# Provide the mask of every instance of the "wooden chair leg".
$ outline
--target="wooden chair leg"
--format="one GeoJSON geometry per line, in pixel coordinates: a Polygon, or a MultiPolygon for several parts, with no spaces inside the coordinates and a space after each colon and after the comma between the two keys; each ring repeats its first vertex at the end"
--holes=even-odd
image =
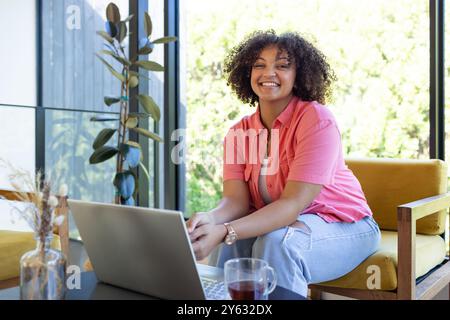
{"type": "Polygon", "coordinates": [[[322,295],[322,291],[317,289],[311,288],[310,291],[311,291],[310,296],[311,300],[321,300],[322,295]]]}
{"type": "Polygon", "coordinates": [[[61,246],[61,250],[64,255],[65,255],[67,260],[69,259],[69,239],[68,230],[67,213],[65,216],[65,220],[64,220],[60,229],[59,232],[61,246]]]}
{"type": "Polygon", "coordinates": [[[63,223],[59,226],[58,230],[58,234],[60,238],[61,248],[62,253],[65,255],[67,260],[69,260],[69,234],[68,215],[69,209],[68,211],[67,196],[63,196],[59,197],[59,202],[58,211],[57,215],[60,215],[64,217],[63,223]]]}

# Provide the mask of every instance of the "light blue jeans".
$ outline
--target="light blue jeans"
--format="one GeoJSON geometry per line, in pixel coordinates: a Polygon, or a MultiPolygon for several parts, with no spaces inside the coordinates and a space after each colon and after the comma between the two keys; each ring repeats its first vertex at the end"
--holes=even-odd
{"type": "Polygon", "coordinates": [[[379,227],[372,217],[366,217],[360,221],[351,223],[341,222],[328,223],[317,214],[300,214],[297,220],[303,223],[302,227],[285,227],[255,238],[239,240],[232,246],[222,245],[219,252],[217,266],[223,268],[224,263],[229,259],[237,257],[252,257],[266,260],[276,271],[278,281],[277,285],[284,287],[305,297],[307,296],[308,284],[329,281],[340,277],[350,272],[378,249],[381,236],[379,227]]]}

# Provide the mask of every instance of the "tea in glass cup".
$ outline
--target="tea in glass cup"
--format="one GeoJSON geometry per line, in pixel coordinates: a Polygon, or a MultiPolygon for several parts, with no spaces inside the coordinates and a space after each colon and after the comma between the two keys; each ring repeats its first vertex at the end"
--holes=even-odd
{"type": "Polygon", "coordinates": [[[248,258],[235,258],[227,261],[224,266],[225,284],[232,300],[267,300],[270,293],[275,289],[277,280],[274,269],[268,265],[266,261],[260,259],[248,258]]]}

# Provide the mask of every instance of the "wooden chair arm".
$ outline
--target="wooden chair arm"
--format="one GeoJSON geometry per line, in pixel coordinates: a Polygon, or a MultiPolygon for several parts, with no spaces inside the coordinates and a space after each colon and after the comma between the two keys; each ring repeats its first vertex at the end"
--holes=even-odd
{"type": "MultiPolygon", "coordinates": [[[[16,192],[15,191],[7,190],[0,190],[0,199],[2,199],[12,201],[21,201],[21,199],[19,199],[16,192]]],[[[33,193],[28,193],[29,196],[33,195],[31,194],[33,193]]]]}
{"type": "Polygon", "coordinates": [[[398,286],[397,291],[398,299],[412,300],[416,298],[416,274],[415,269],[416,263],[416,259],[415,255],[416,251],[415,241],[416,235],[416,224],[417,220],[424,217],[450,207],[450,192],[444,194],[425,198],[398,206],[397,209],[398,248],[398,286]]]}
{"type": "MultiPolygon", "coordinates": [[[[411,220],[417,220],[424,217],[450,207],[450,192],[435,196],[425,198],[398,206],[398,215],[411,215],[411,220]]],[[[399,220],[402,217],[398,217],[399,220]]]]}

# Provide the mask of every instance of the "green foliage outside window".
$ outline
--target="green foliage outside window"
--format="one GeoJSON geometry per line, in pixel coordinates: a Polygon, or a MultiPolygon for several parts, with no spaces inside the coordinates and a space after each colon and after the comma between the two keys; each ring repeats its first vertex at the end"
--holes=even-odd
{"type": "Polygon", "coordinates": [[[341,131],[345,156],[411,158],[429,158],[429,121],[428,117],[429,99],[429,29],[428,1],[389,0],[369,1],[331,0],[325,3],[319,0],[249,1],[230,0],[225,2],[201,0],[191,0],[188,7],[187,92],[188,123],[187,204],[188,215],[213,208],[221,197],[222,183],[222,140],[228,128],[245,115],[252,113],[256,110],[239,102],[230,91],[222,74],[222,64],[227,52],[247,34],[258,29],[273,29],[278,32],[297,31],[318,46],[327,56],[338,78],[334,88],[334,100],[327,104],[337,118],[341,131]]]}

